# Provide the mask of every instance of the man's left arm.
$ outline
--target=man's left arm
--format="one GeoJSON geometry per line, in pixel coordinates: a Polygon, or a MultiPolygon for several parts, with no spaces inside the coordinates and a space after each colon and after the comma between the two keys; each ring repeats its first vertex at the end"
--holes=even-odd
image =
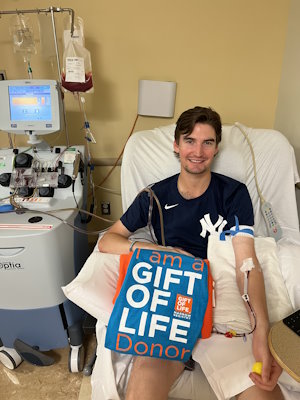
{"type": "MultiPolygon", "coordinates": [[[[249,301],[255,314],[256,323],[256,327],[253,333],[253,340],[252,349],[255,360],[261,362],[263,366],[261,376],[251,373],[250,377],[254,383],[262,389],[271,391],[276,385],[279,377],[282,371],[281,369],[272,357],[268,347],[269,321],[266,300],[263,274],[256,255],[254,245],[254,238],[238,235],[232,238],[232,242],[235,256],[236,268],[236,278],[238,287],[242,296],[244,293],[244,282],[245,274],[240,269],[246,259],[251,259],[254,266],[248,276],[248,283],[247,292],[249,297],[249,301]]],[[[245,301],[246,306],[252,326],[254,326],[254,318],[248,306],[245,301]]]]}

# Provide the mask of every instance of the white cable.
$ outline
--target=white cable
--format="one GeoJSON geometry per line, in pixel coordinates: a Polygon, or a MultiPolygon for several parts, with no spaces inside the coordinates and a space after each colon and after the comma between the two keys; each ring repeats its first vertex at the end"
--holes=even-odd
{"type": "Polygon", "coordinates": [[[254,152],[253,147],[247,134],[244,130],[239,122],[235,122],[234,126],[238,128],[245,138],[249,146],[252,158],[253,166],[254,177],[256,186],[261,202],[261,204],[265,203],[265,200],[263,196],[260,188],[258,183],[257,176],[256,163],[255,156],[254,152]]]}
{"type": "Polygon", "coordinates": [[[251,153],[253,164],[253,169],[256,187],[261,203],[261,212],[265,220],[267,229],[269,236],[273,237],[277,242],[282,236],[282,230],[278,221],[273,211],[271,203],[265,201],[259,186],[257,178],[256,164],[254,152],[252,145],[246,133],[240,123],[237,122],[233,125],[238,128],[245,138],[249,146],[251,153]]]}

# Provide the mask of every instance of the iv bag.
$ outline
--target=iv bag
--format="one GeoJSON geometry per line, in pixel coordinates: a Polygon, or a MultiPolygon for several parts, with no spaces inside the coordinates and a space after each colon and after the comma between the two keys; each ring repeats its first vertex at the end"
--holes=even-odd
{"type": "Polygon", "coordinates": [[[13,38],[14,53],[22,53],[24,57],[25,62],[29,61],[32,54],[36,54],[37,53],[35,44],[34,39],[34,35],[32,26],[30,24],[29,20],[26,16],[19,14],[11,18],[10,31],[13,38]]]}
{"type": "Polygon", "coordinates": [[[80,45],[71,39],[68,44],[64,52],[63,59],[62,82],[62,86],[66,91],[75,92],[81,92],[92,93],[93,91],[92,67],[91,62],[90,52],[84,47],[80,45]]]}
{"type": "Polygon", "coordinates": [[[85,43],[84,34],[84,25],[83,20],[80,16],[75,16],[74,21],[73,31],[73,35],[71,38],[71,15],[69,15],[64,18],[63,23],[64,28],[63,35],[63,42],[64,48],[65,50],[68,46],[69,42],[71,39],[78,44],[84,47],[85,43]]]}

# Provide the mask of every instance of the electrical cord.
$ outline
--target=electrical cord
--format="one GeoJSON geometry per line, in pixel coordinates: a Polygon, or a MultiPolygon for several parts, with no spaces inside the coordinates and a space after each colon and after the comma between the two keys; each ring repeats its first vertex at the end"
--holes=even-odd
{"type": "MultiPolygon", "coordinates": [[[[72,192],[74,201],[76,205],[76,208],[79,209],[79,207],[75,194],[75,180],[72,180],[72,192]]],[[[81,216],[81,215],[79,212],[80,216],[81,216]]]]}
{"type": "Polygon", "coordinates": [[[98,188],[102,186],[103,184],[109,177],[116,167],[118,163],[124,152],[125,148],[126,145],[129,139],[132,135],[138,119],[139,115],[140,114],[137,114],[134,122],[130,132],[120,153],[117,159],[112,167],[108,173],[98,185],[96,185],[96,188],[98,188]]]}
{"type": "Polygon", "coordinates": [[[256,161],[254,152],[252,144],[247,134],[244,130],[239,122],[235,122],[234,127],[237,127],[243,135],[245,138],[249,146],[251,154],[253,166],[253,170],[255,182],[258,194],[261,201],[261,204],[265,203],[265,200],[263,196],[260,188],[258,182],[257,176],[256,161]]]}
{"type": "Polygon", "coordinates": [[[245,138],[248,144],[251,153],[253,166],[253,170],[255,181],[256,187],[258,194],[260,200],[261,212],[265,220],[266,226],[268,233],[268,235],[272,237],[277,241],[282,237],[282,230],[278,221],[277,220],[272,208],[272,205],[264,199],[260,188],[258,182],[257,176],[256,163],[253,147],[245,131],[240,123],[237,122],[233,125],[238,128],[245,138]]]}
{"type": "Polygon", "coordinates": [[[96,187],[104,191],[114,194],[121,196],[121,192],[108,188],[101,186],[96,185],[96,187]]]}
{"type": "Polygon", "coordinates": [[[76,205],[76,208],[77,210],[78,208],[81,221],[82,224],[87,224],[92,220],[92,216],[96,215],[93,213],[94,205],[95,204],[91,204],[90,207],[90,211],[88,217],[85,219],[84,219],[82,214],[79,208],[79,207],[75,194],[75,180],[72,180],[72,192],[74,201],[76,205]]]}

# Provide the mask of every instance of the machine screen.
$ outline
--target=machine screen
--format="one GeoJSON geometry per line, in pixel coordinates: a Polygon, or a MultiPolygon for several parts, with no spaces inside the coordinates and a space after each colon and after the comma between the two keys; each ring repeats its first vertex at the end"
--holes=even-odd
{"type": "Polygon", "coordinates": [[[11,121],[52,121],[51,98],[50,85],[26,85],[22,86],[8,86],[9,95],[10,115],[11,121]]]}

